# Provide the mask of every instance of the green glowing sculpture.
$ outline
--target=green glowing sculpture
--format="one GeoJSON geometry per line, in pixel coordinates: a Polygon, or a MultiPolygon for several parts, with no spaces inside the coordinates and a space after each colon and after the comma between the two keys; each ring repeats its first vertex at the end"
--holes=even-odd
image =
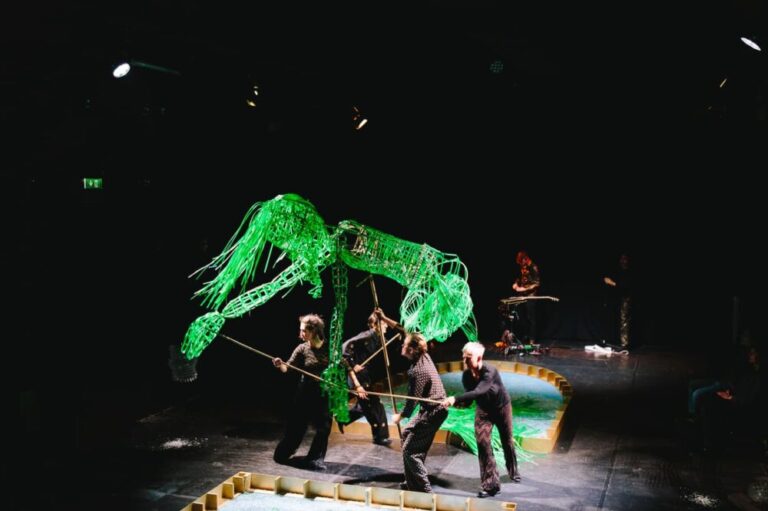
{"type": "Polygon", "coordinates": [[[214,310],[194,320],[188,329],[181,349],[188,359],[198,357],[217,335],[226,319],[238,317],[265,303],[281,292],[286,292],[299,283],[308,282],[313,286],[308,293],[317,299],[322,293],[321,273],[329,266],[333,266],[333,279],[336,301],[331,324],[331,361],[323,377],[331,383],[324,386],[329,395],[331,407],[340,417],[346,415],[345,373],[342,366],[341,349],[347,285],[346,266],[391,278],[408,289],[400,310],[402,324],[410,331],[419,331],[429,339],[443,341],[460,327],[469,340],[477,340],[477,328],[473,313],[466,268],[457,256],[443,253],[427,245],[405,241],[350,220],[343,221],[330,230],[310,202],[295,194],[286,194],[252,206],[241,224],[220,255],[194,274],[210,269],[218,271],[214,279],[206,283],[195,295],[201,297],[204,305],[214,310]],[[255,279],[256,271],[265,253],[268,243],[270,248],[264,261],[264,270],[268,268],[273,248],[281,251],[274,264],[286,258],[291,263],[269,282],[246,289],[255,279]],[[228,300],[233,291],[239,294],[228,300]]]}

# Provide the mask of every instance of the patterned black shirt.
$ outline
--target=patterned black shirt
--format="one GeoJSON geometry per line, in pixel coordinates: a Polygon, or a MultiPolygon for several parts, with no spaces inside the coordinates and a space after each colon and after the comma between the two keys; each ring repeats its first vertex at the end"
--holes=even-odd
{"type": "MultiPolygon", "coordinates": [[[[408,371],[409,383],[408,395],[416,397],[425,398],[441,401],[447,397],[442,381],[436,368],[430,356],[425,352],[416,361],[412,362],[411,366],[408,371]]],[[[402,417],[411,417],[417,402],[413,400],[408,400],[401,413],[402,417]]],[[[441,406],[438,404],[428,403],[424,402],[418,402],[422,409],[429,409],[441,406]]]]}
{"type": "MultiPolygon", "coordinates": [[[[328,343],[324,342],[320,348],[313,348],[309,342],[301,342],[294,350],[287,363],[310,372],[316,375],[320,376],[323,371],[327,368],[329,361],[328,343]]],[[[304,379],[304,374],[301,378],[304,379]]]]}

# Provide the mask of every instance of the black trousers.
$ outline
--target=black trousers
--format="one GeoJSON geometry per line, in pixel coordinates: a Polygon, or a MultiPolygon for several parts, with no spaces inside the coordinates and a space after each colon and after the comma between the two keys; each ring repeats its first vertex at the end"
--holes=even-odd
{"type": "Polygon", "coordinates": [[[508,475],[512,478],[519,475],[516,455],[513,438],[512,413],[511,405],[507,405],[502,411],[487,412],[479,407],[476,408],[475,423],[475,432],[478,450],[478,457],[480,468],[482,489],[488,491],[497,491],[500,487],[500,480],[491,441],[492,429],[494,425],[498,429],[505,458],[505,463],[508,475]]]}
{"type": "Polygon", "coordinates": [[[403,438],[402,445],[402,453],[404,464],[405,479],[409,490],[430,493],[432,492],[425,463],[426,456],[433,442],[436,433],[448,415],[448,410],[440,406],[429,409],[419,408],[418,414],[410,420],[406,427],[402,431],[403,438]]]}
{"type": "MultiPolygon", "coordinates": [[[[371,428],[373,441],[381,441],[390,437],[386,412],[379,396],[369,395],[367,399],[358,399],[356,405],[349,410],[350,423],[355,421],[364,415],[371,428]]],[[[369,390],[370,385],[365,385],[366,390],[369,390]]]]}
{"type": "Polygon", "coordinates": [[[302,442],[310,423],[314,426],[316,431],[309,451],[306,457],[307,461],[316,460],[323,461],[326,454],[332,419],[328,406],[327,399],[322,396],[319,385],[313,382],[301,382],[298,388],[295,401],[290,414],[283,439],[279,443],[274,454],[274,459],[279,462],[284,462],[294,454],[302,442]]]}

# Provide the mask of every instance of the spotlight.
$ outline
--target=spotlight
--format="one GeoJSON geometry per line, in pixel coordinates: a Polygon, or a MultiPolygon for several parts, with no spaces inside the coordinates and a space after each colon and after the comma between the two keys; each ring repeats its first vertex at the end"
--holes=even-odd
{"type": "Polygon", "coordinates": [[[247,98],[245,100],[245,104],[252,108],[256,108],[258,105],[258,100],[262,98],[259,94],[259,83],[254,82],[250,87],[250,91],[247,98]]]}
{"type": "Polygon", "coordinates": [[[368,119],[365,117],[363,115],[359,108],[353,105],[353,123],[354,129],[359,131],[368,123],[368,119]]]}
{"type": "Polygon", "coordinates": [[[745,37],[741,37],[740,40],[745,44],[751,48],[757,51],[761,51],[761,49],[759,45],[750,39],[745,37]]]}
{"type": "Polygon", "coordinates": [[[121,78],[125,76],[129,73],[131,69],[131,65],[127,62],[123,62],[115,67],[112,73],[114,78],[121,78]]]}
{"type": "Polygon", "coordinates": [[[158,72],[180,76],[181,74],[179,71],[172,69],[136,60],[132,60],[129,62],[123,62],[115,67],[112,73],[115,78],[121,78],[127,75],[133,67],[142,68],[158,72]]]}

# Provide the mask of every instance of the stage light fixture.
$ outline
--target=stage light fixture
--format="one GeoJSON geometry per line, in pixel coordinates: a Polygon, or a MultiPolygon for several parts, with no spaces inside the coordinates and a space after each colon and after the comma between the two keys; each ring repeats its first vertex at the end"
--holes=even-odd
{"type": "Polygon", "coordinates": [[[115,78],[121,78],[127,75],[133,67],[142,68],[162,73],[180,76],[181,74],[179,71],[169,68],[135,60],[132,60],[128,62],[123,62],[119,64],[114,68],[112,73],[115,78]]]}
{"type": "Polygon", "coordinates": [[[368,119],[364,116],[359,108],[353,105],[353,120],[354,130],[358,131],[368,124],[368,119]]]}
{"type": "Polygon", "coordinates": [[[121,78],[125,76],[131,71],[131,66],[128,62],[124,62],[119,64],[114,68],[112,73],[114,78],[121,78]]]}
{"type": "Polygon", "coordinates": [[[757,43],[750,39],[746,37],[741,37],[740,40],[745,44],[751,48],[757,51],[761,51],[761,48],[757,43]]]}

